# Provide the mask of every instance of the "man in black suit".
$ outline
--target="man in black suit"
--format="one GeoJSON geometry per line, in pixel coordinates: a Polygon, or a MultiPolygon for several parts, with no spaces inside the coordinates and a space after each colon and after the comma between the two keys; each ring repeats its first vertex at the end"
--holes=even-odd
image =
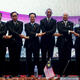
{"type": "Polygon", "coordinates": [[[76,64],[77,62],[76,69],[76,74],[79,75],[80,75],[80,19],[78,19],[79,26],[74,28],[73,34],[76,36],[75,44],[74,45],[76,58],[76,64]]]}
{"type": "Polygon", "coordinates": [[[75,30],[74,33],[75,37],[76,35],[75,45],[74,43],[75,50],[76,60],[77,66],[76,64],[76,69],[77,73],[75,74],[80,75],[80,19],[78,20],[79,22],[79,26],[73,29],[75,30]]]}
{"type": "Polygon", "coordinates": [[[25,45],[26,51],[26,56],[27,54],[26,60],[27,58],[28,72],[27,73],[29,77],[31,74],[33,74],[34,67],[31,66],[33,65],[32,58],[32,54],[33,52],[34,60],[34,65],[37,65],[39,69],[39,64],[38,66],[39,62],[39,39],[38,35],[39,37],[40,28],[39,24],[35,23],[36,14],[35,13],[31,13],[29,14],[30,20],[30,22],[26,24],[25,25],[25,31],[27,36],[29,36],[29,39],[26,39],[25,42],[24,47],[25,45]]]}
{"type": "Polygon", "coordinates": [[[48,16],[40,21],[40,26],[43,34],[44,32],[44,35],[42,35],[41,40],[41,46],[42,60],[42,64],[43,68],[41,69],[43,69],[46,63],[47,58],[46,57],[48,52],[48,61],[50,57],[51,58],[52,58],[54,49],[55,41],[55,37],[52,35],[55,33],[56,29],[56,20],[51,17],[52,13],[52,10],[50,8],[46,10],[46,16],[48,16]]]}
{"type": "MultiPolygon", "coordinates": [[[[59,58],[59,62],[60,60],[63,64],[63,61],[66,65],[67,63],[67,61],[71,59],[71,50],[73,46],[72,36],[73,32],[73,23],[70,21],[68,21],[68,14],[65,13],[63,16],[63,20],[58,22],[57,23],[57,28],[59,33],[63,35],[59,37],[58,36],[57,43],[58,44],[56,44],[58,48],[59,58]]],[[[64,68],[64,65],[62,69],[62,70],[60,69],[62,71],[64,68]]],[[[63,72],[61,72],[61,73],[62,73],[63,72]]]]}
{"type": "Polygon", "coordinates": [[[2,65],[5,63],[5,60],[6,48],[5,38],[3,37],[6,33],[6,29],[5,22],[3,22],[1,21],[2,17],[2,13],[0,13],[0,76],[3,75],[4,67],[6,65],[2,65]]]}
{"type": "MultiPolygon", "coordinates": [[[[18,18],[18,13],[17,12],[13,12],[9,15],[11,15],[12,20],[11,20],[6,23],[7,29],[8,33],[9,31],[9,36],[6,36],[4,37],[8,39],[8,48],[9,50],[10,62],[15,65],[12,65],[15,70],[16,70],[14,74],[13,72],[13,74],[17,75],[19,71],[19,62],[21,50],[22,42],[22,38],[25,36],[21,35],[23,28],[23,22],[19,21],[18,18]]],[[[14,73],[14,70],[13,71],[14,73]]]]}

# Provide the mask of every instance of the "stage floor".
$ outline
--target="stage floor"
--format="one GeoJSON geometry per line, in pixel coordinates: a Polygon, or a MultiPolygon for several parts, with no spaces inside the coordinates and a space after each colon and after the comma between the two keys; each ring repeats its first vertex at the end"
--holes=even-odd
{"type": "MultiPolygon", "coordinates": [[[[7,75],[11,74],[12,76],[13,72],[15,75],[15,73],[17,70],[16,71],[17,63],[15,64],[10,63],[9,59],[6,59],[5,62],[4,66],[5,68],[3,72],[3,74],[7,75]]],[[[66,75],[79,75],[78,72],[76,63],[75,59],[72,59],[69,64],[64,74],[64,75],[68,74],[66,75]]],[[[21,59],[20,61],[19,68],[19,73],[17,74],[22,75],[27,75],[26,71],[27,73],[27,63],[25,59],[21,59]]],[[[60,67],[63,65],[65,65],[65,63],[60,63],[58,59],[54,58],[56,59],[52,59],[52,66],[55,73],[56,74],[60,74],[60,73],[59,70],[60,72],[60,67]]],[[[39,68],[40,67],[41,68],[41,59],[39,64],[40,64],[39,68]]],[[[33,68],[34,63],[32,63],[31,65],[33,68]]],[[[41,71],[39,73],[43,73],[41,71]]],[[[38,74],[40,75],[42,74],[38,74]]],[[[32,73],[32,75],[33,75],[33,74],[32,73]]]]}
{"type": "Polygon", "coordinates": [[[33,74],[31,77],[27,77],[26,75],[21,75],[18,77],[9,77],[12,75],[5,75],[2,77],[0,77],[0,80],[80,80],[79,76],[77,75],[69,75],[66,77],[62,76],[64,77],[57,76],[53,78],[47,79],[46,77],[42,77],[40,76],[36,78],[33,74]]]}

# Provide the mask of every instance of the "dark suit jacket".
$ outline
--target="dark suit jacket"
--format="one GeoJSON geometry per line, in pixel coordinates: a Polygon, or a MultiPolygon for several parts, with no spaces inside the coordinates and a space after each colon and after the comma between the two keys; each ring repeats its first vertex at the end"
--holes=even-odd
{"type": "Polygon", "coordinates": [[[1,22],[0,25],[0,46],[5,46],[6,44],[5,45],[6,41],[3,37],[6,33],[7,29],[6,28],[5,22],[1,22]]]}
{"type": "Polygon", "coordinates": [[[20,34],[22,33],[23,27],[23,22],[19,21],[18,20],[16,26],[13,22],[13,20],[10,20],[12,21],[8,21],[6,24],[8,32],[9,30],[9,35],[12,35],[12,37],[13,38],[9,39],[9,43],[7,44],[13,45],[17,45],[22,46],[22,40],[19,35],[20,34]]]}
{"type": "Polygon", "coordinates": [[[39,37],[36,37],[36,33],[40,33],[40,28],[39,24],[35,23],[34,22],[34,26],[31,25],[31,23],[27,23],[26,25],[25,23],[25,28],[26,36],[29,36],[30,38],[31,39],[26,39],[25,42],[24,46],[28,48],[32,47],[36,48],[34,47],[37,46],[39,47],[39,37]]]}
{"type": "MultiPolygon", "coordinates": [[[[80,48],[80,37],[76,37],[75,43],[74,47],[75,45],[75,48],[80,48]]],[[[76,27],[75,30],[76,33],[80,34],[80,27],[76,27]]]]}
{"type": "Polygon", "coordinates": [[[64,45],[66,44],[64,43],[68,43],[65,45],[69,45],[69,47],[73,47],[72,36],[72,34],[68,32],[70,31],[68,30],[73,30],[73,23],[69,21],[68,20],[66,27],[64,21],[59,21],[61,22],[57,22],[57,28],[59,33],[63,35],[63,36],[58,37],[57,42],[56,46],[57,45],[59,47],[63,46],[64,45]]]}
{"type": "Polygon", "coordinates": [[[48,24],[47,18],[45,18],[40,21],[40,25],[42,32],[46,32],[47,33],[43,36],[42,36],[41,40],[41,44],[44,45],[48,44],[50,45],[55,44],[55,37],[51,35],[56,32],[56,19],[55,21],[52,17],[51,19],[49,23],[48,24]],[[49,44],[50,42],[52,44],[49,44]],[[46,43],[47,44],[45,44],[45,43],[46,43]]]}

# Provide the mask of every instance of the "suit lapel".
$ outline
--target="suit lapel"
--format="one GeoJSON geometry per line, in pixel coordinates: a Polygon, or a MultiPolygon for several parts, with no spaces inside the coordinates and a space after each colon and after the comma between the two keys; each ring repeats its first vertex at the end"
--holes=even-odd
{"type": "Polygon", "coordinates": [[[52,18],[51,18],[49,23],[46,17],[45,19],[45,23],[46,23],[50,24],[52,20],[52,18]]]}
{"type": "Polygon", "coordinates": [[[16,25],[15,25],[12,20],[12,25],[14,29],[14,30],[18,28],[19,26],[19,22],[17,20],[16,25]]]}
{"type": "Polygon", "coordinates": [[[2,21],[0,24],[0,30],[3,26],[4,28],[4,25],[2,21]]]}
{"type": "Polygon", "coordinates": [[[46,19],[45,17],[44,22],[45,27],[47,27],[48,23],[49,24],[47,20],[47,17],[46,19]]]}
{"type": "Polygon", "coordinates": [[[64,21],[62,21],[62,25],[65,27],[66,27],[64,21]]]}
{"type": "Polygon", "coordinates": [[[69,23],[68,21],[66,27],[69,27],[69,23]]]}

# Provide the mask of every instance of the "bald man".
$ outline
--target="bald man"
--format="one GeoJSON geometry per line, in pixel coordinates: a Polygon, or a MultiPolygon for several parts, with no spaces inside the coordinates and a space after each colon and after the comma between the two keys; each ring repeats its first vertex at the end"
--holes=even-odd
{"type": "MultiPolygon", "coordinates": [[[[66,65],[69,59],[70,61],[71,55],[71,50],[73,46],[72,38],[73,30],[73,23],[72,22],[68,20],[68,15],[69,14],[65,13],[63,15],[63,20],[58,22],[57,23],[57,28],[59,33],[63,35],[59,37],[58,36],[57,43],[58,51],[59,55],[59,59],[60,61],[65,63],[66,65]]],[[[61,74],[63,70],[65,66],[62,68],[61,74]]],[[[60,68],[60,70],[61,70],[61,69],[60,68]]]]}

